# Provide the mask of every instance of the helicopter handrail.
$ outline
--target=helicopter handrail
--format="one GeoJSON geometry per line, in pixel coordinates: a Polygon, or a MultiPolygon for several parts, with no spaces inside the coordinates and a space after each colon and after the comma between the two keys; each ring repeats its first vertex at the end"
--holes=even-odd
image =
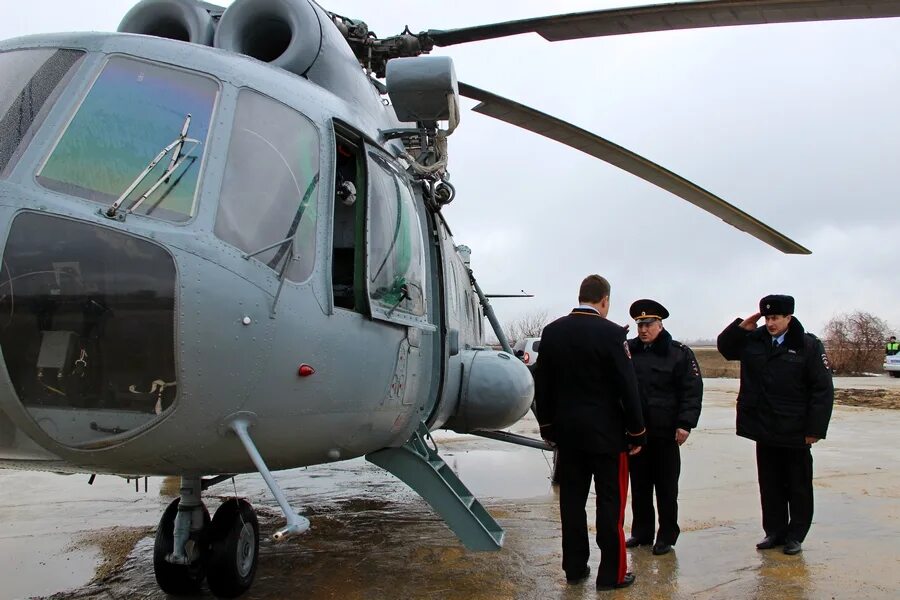
{"type": "Polygon", "coordinates": [[[171,174],[181,166],[189,156],[181,153],[186,142],[192,142],[189,152],[201,144],[200,140],[187,137],[192,117],[189,113],[185,119],[180,133],[174,140],[160,151],[119,197],[104,213],[108,217],[112,218],[116,216],[120,207],[128,197],[166,155],[177,148],[168,167],[152,186],[126,210],[131,213],[142,204],[161,184],[168,181],[171,174]]]}

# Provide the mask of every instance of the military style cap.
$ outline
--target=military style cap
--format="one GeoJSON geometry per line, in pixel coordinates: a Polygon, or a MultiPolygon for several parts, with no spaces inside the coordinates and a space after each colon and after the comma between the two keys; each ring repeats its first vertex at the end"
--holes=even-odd
{"type": "Polygon", "coordinates": [[[650,299],[641,299],[634,302],[630,308],[630,316],[638,323],[649,322],[655,320],[661,320],[669,317],[669,313],[665,307],[658,302],[650,299]]]}
{"type": "Polygon", "coordinates": [[[792,315],[794,312],[795,304],[794,297],[787,295],[769,295],[762,298],[759,303],[759,313],[764,316],[771,315],[792,315]]]}

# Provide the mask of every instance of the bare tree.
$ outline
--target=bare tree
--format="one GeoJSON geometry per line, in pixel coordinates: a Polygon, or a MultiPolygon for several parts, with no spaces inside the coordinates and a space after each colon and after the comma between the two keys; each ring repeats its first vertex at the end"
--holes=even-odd
{"type": "Polygon", "coordinates": [[[548,314],[547,310],[539,310],[527,313],[518,319],[507,323],[504,329],[510,344],[514,346],[518,341],[528,337],[540,337],[543,329],[548,321],[548,314]]]}
{"type": "Polygon", "coordinates": [[[824,341],[832,367],[837,374],[858,374],[880,370],[884,355],[885,340],[892,334],[890,328],[884,320],[864,311],[856,311],[852,313],[835,315],[825,326],[824,341]]]}

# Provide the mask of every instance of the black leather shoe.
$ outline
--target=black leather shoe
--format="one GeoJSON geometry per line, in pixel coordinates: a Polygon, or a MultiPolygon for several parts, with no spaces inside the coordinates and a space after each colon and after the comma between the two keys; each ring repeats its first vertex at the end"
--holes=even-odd
{"type": "Polygon", "coordinates": [[[766,536],[763,540],[756,544],[756,548],[760,550],[772,549],[773,547],[784,545],[784,540],[773,535],[769,535],[771,536],[766,536]]]}
{"type": "Polygon", "coordinates": [[[671,552],[673,548],[672,545],[664,543],[658,543],[653,546],[652,554],[657,555],[663,555],[671,552]]]}
{"type": "Polygon", "coordinates": [[[652,540],[648,541],[641,540],[638,538],[632,536],[627,539],[625,543],[626,548],[632,548],[640,546],[648,545],[648,546],[652,544],[652,540]]]}
{"type": "Polygon", "coordinates": [[[590,566],[586,565],[583,571],[579,574],[574,576],[569,576],[567,573],[566,579],[567,583],[572,585],[577,584],[587,579],[590,574],[590,566]]]}
{"type": "Polygon", "coordinates": [[[624,579],[621,583],[605,584],[598,581],[595,588],[599,591],[606,591],[618,589],[627,587],[633,584],[635,580],[635,576],[631,573],[626,573],[624,579]]]}
{"type": "Polygon", "coordinates": [[[799,554],[802,550],[801,543],[793,540],[787,540],[784,545],[783,552],[787,555],[794,555],[799,554]]]}

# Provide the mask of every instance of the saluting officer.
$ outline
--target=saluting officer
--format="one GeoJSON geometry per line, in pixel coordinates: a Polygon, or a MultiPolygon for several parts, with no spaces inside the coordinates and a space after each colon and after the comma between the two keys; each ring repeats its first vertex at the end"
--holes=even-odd
{"type": "Polygon", "coordinates": [[[825,438],[833,407],[833,384],[826,354],[822,343],[814,335],[806,333],[800,321],[794,317],[794,298],[786,295],[769,295],[760,300],[758,312],[743,320],[737,319],[718,336],[718,350],[726,359],[741,361],[741,379],[737,405],[736,434],[756,441],[756,456],[765,538],[756,545],[757,549],[768,549],[783,545],[783,553],[790,555],[798,553],[811,525],[813,513],[812,457],[810,447],[819,440],[825,438]],[[765,326],[756,327],[759,317],[765,316],[765,326]]]}
{"type": "Polygon", "coordinates": [[[589,546],[585,506],[593,476],[596,495],[596,539],[601,555],[596,584],[598,590],[610,590],[631,585],[635,577],[626,571],[623,524],[628,482],[627,450],[636,454],[646,439],[636,379],[629,352],[624,328],[608,320],[610,284],[598,274],[584,278],[579,291],[579,306],[568,315],[558,319],[544,328],[534,375],[536,409],[542,437],[558,446],[559,499],[562,531],[562,566],[569,584],[579,583],[589,576],[589,546]]]}
{"type": "Polygon", "coordinates": [[[638,380],[648,440],[641,453],[628,458],[632,488],[632,523],[631,536],[626,543],[627,548],[653,544],[655,523],[653,495],[655,489],[660,526],[656,532],[653,554],[660,555],[670,552],[680,533],[677,521],[678,509],[677,498],[681,461],[679,448],[688,438],[692,429],[696,427],[701,410],[703,384],[699,368],[692,350],[672,337],[661,322],[669,316],[667,309],[658,302],[650,299],[640,299],[631,304],[630,315],[636,321],[638,336],[628,341],[638,380]]]}

